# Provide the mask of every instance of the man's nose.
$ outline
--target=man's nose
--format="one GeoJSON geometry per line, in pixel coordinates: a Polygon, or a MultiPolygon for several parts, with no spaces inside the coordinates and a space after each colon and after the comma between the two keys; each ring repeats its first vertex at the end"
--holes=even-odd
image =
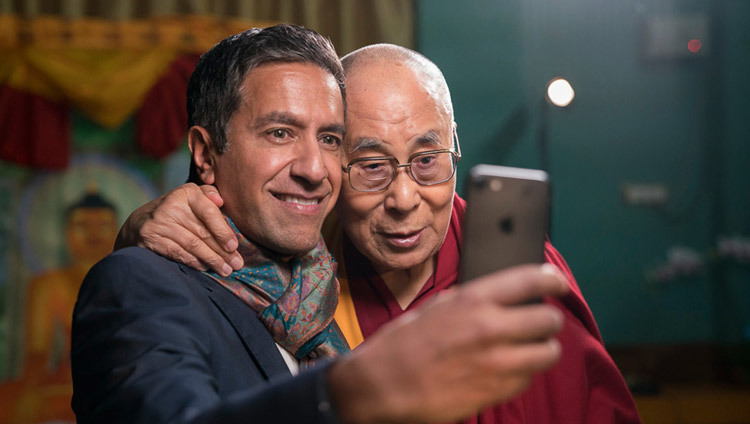
{"type": "Polygon", "coordinates": [[[419,184],[410,176],[408,168],[399,168],[395,178],[386,190],[385,204],[384,205],[386,209],[403,213],[407,213],[417,207],[421,201],[421,197],[419,191],[419,184]]]}
{"type": "Polygon", "coordinates": [[[298,142],[296,152],[296,156],[292,165],[291,170],[293,176],[303,179],[307,182],[313,184],[320,184],[328,175],[328,174],[320,144],[315,135],[308,135],[298,142]]]}

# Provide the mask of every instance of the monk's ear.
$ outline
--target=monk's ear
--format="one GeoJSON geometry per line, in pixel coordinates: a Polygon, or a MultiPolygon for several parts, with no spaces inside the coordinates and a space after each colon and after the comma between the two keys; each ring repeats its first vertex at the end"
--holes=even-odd
{"type": "Polygon", "coordinates": [[[198,175],[205,184],[215,184],[215,167],[216,163],[215,150],[213,147],[213,141],[209,133],[204,127],[198,126],[194,126],[189,129],[188,136],[188,144],[198,175]]]}

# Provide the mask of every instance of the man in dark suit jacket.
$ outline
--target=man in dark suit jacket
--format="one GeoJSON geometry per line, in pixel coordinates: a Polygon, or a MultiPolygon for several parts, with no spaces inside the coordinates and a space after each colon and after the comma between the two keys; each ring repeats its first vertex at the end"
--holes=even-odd
{"type": "Polygon", "coordinates": [[[136,423],[201,422],[325,422],[329,403],[324,387],[323,375],[328,367],[317,367],[293,379],[271,336],[252,310],[236,296],[219,285],[209,276],[140,248],[128,248],[117,252],[96,265],[87,278],[87,287],[81,292],[76,317],[74,362],[75,378],[74,406],[80,422],[136,423]]]}
{"type": "Polygon", "coordinates": [[[491,276],[441,296],[418,311],[391,322],[350,355],[332,319],[339,293],[334,266],[320,236],[322,222],[335,203],[341,184],[341,142],[344,130],[344,89],[341,65],[330,42],[311,30],[289,25],[247,31],[222,41],[201,58],[188,86],[188,143],[192,154],[191,181],[215,185],[223,195],[222,212],[238,238],[245,268],[215,274],[198,272],[139,248],[122,249],[95,265],[83,283],[74,313],[71,356],[74,387],[73,408],[80,423],[255,422],[293,423],[324,422],[427,422],[455,420],[520,392],[534,374],[555,364],[561,350],[552,336],[561,328],[562,314],[549,306],[507,307],[546,295],[559,296],[568,290],[564,278],[549,268],[528,266],[501,273],[508,284],[500,284],[491,276]]]}
{"type": "Polygon", "coordinates": [[[222,186],[229,193],[223,212],[245,238],[245,251],[263,258],[254,269],[247,266],[244,272],[272,269],[270,280],[204,274],[141,249],[127,249],[111,255],[95,266],[84,281],[74,313],[72,348],[74,395],[72,405],[80,422],[149,422],[230,421],[233,416],[244,421],[313,422],[324,420],[330,407],[323,381],[324,365],[292,380],[284,355],[292,368],[341,353],[332,323],[337,285],[326,251],[318,250],[321,223],[336,201],[341,181],[340,151],[344,128],[343,71],[331,42],[315,32],[287,24],[260,30],[255,28],[222,41],[201,58],[188,86],[189,146],[193,155],[190,179],[222,186]],[[328,274],[315,281],[306,277],[295,280],[296,264],[308,254],[328,267],[328,274]],[[300,292],[310,291],[334,300],[331,307],[322,302],[284,311],[287,302],[300,301],[300,292]],[[287,283],[288,296],[273,299],[262,282],[287,283]],[[298,320],[271,334],[280,322],[274,318],[298,320]],[[313,349],[303,352],[293,343],[304,339],[313,349]],[[332,340],[334,348],[313,354],[332,340]],[[270,318],[263,315],[263,310],[281,311],[270,318]]]}

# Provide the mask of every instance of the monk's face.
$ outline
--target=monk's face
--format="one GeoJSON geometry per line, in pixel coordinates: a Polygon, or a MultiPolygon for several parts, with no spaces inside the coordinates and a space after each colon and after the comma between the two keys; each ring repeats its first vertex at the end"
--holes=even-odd
{"type": "MultiPolygon", "coordinates": [[[[384,63],[357,68],[347,75],[347,103],[345,143],[346,161],[362,157],[393,156],[401,163],[407,163],[411,155],[418,152],[452,147],[452,120],[430,92],[411,70],[397,63],[384,63]]],[[[395,179],[384,191],[364,192],[354,190],[345,179],[337,207],[337,212],[345,231],[359,251],[371,261],[379,273],[397,270],[406,270],[423,264],[434,256],[442,244],[449,225],[456,177],[438,185],[424,186],[414,181],[405,169],[400,169],[395,179]]]]}

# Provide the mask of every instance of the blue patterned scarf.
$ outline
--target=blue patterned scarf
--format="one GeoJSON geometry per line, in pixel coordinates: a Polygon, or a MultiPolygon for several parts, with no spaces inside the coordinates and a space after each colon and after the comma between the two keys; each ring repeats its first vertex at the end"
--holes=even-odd
{"type": "Polygon", "coordinates": [[[235,233],[239,241],[238,251],[244,260],[244,267],[225,278],[213,272],[206,273],[232,292],[253,309],[277,343],[293,355],[304,366],[322,358],[337,356],[349,350],[348,344],[333,320],[338,301],[339,285],[336,275],[336,263],[328,251],[322,238],[315,248],[303,255],[287,261],[269,251],[257,247],[238,231],[231,219],[225,216],[226,220],[235,233]]]}

